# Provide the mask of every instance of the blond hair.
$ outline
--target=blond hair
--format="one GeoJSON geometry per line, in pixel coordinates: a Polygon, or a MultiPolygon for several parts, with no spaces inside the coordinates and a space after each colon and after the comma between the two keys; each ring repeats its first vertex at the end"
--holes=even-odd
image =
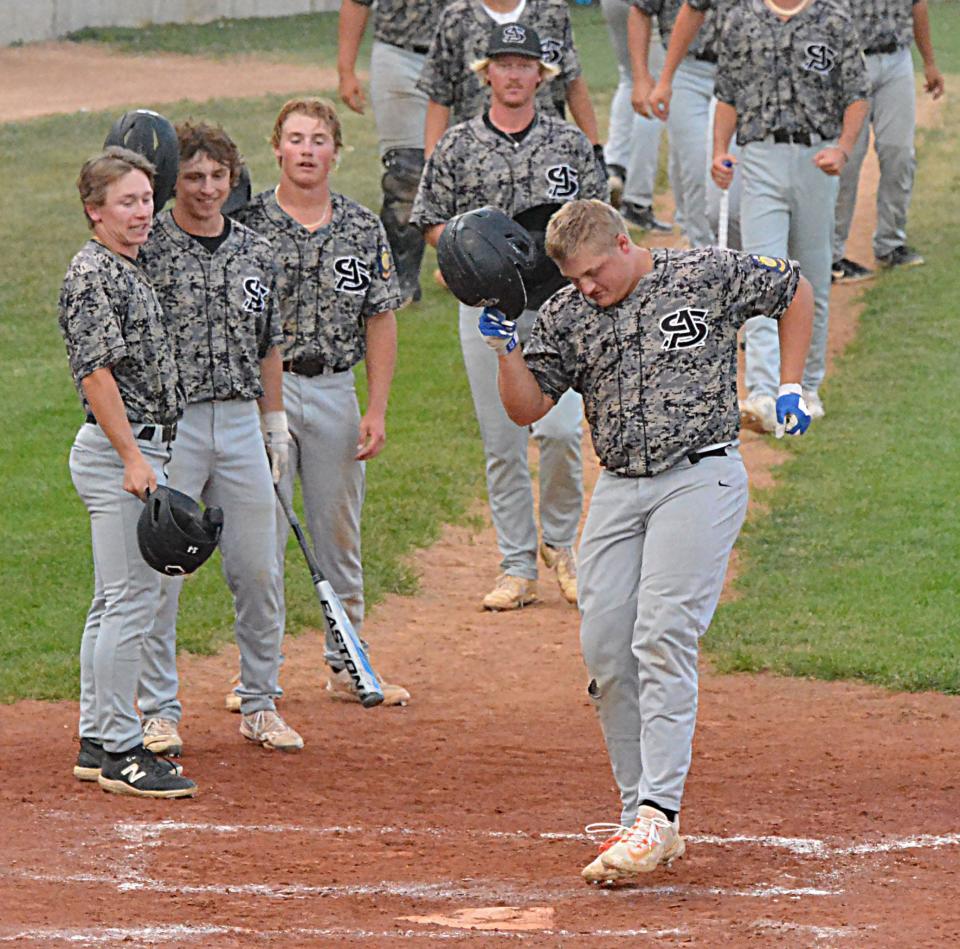
{"type": "Polygon", "coordinates": [[[587,245],[598,252],[610,250],[616,243],[618,235],[628,235],[626,224],[618,212],[608,204],[596,199],[582,199],[566,203],[551,218],[546,229],[545,246],[548,256],[555,261],[563,261],[573,256],[587,245]]]}
{"type": "MultiPolygon", "coordinates": [[[[561,70],[556,66],[546,63],[542,60],[538,60],[540,78],[543,81],[549,82],[558,76],[561,70]]],[[[473,62],[469,65],[469,69],[485,80],[487,69],[491,61],[491,57],[484,57],[473,62]]]]}
{"type": "Polygon", "coordinates": [[[287,118],[293,114],[302,114],[325,123],[334,141],[335,150],[339,153],[342,146],[342,132],[340,120],[332,101],[319,97],[291,98],[281,108],[275,121],[271,138],[271,143],[275,149],[279,148],[281,140],[283,125],[287,118]]]}
{"type": "Polygon", "coordinates": [[[143,156],[129,149],[119,146],[110,146],[101,153],[87,160],[82,167],[77,181],[77,185],[88,226],[92,229],[95,225],[87,211],[87,206],[98,208],[105,204],[108,187],[131,171],[137,170],[144,173],[153,189],[155,176],[155,166],[143,156]]]}

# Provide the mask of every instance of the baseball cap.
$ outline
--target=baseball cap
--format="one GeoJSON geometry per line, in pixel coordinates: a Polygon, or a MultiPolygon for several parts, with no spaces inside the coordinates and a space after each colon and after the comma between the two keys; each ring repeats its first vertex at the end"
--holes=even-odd
{"type": "Polygon", "coordinates": [[[543,54],[540,38],[534,29],[521,23],[497,24],[490,33],[486,54],[487,59],[499,55],[513,54],[540,60],[543,54]]]}

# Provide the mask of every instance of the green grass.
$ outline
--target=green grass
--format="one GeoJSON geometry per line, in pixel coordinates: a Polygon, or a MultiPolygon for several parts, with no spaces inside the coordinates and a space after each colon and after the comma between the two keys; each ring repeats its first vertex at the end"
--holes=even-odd
{"type": "MultiPolygon", "coordinates": [[[[960,75],[960,2],[956,0],[929,0],[929,4],[932,40],[938,67],[944,74],[960,75]]],[[[914,47],[914,59],[916,64],[921,63],[914,47]]]]}
{"type": "MultiPolygon", "coordinates": [[[[955,131],[921,132],[916,190],[910,218],[911,237],[928,260],[924,268],[881,275],[866,295],[858,336],[825,390],[829,415],[801,441],[791,442],[791,460],[779,470],[777,484],[765,498],[770,515],[753,519],[742,536],[743,572],[735,587],[739,598],[720,608],[706,644],[721,670],[766,671],[830,678],[857,678],[895,688],[960,693],[960,412],[960,393],[956,333],[956,250],[960,236],[960,175],[955,162],[959,142],[955,131]]],[[[956,130],[960,109],[951,102],[943,129],[956,130]]]]}

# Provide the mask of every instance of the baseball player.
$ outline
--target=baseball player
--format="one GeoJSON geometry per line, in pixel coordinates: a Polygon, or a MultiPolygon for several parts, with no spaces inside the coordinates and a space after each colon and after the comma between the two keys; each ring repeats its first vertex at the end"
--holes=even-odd
{"type": "MultiPolygon", "coordinates": [[[[601,0],[601,6],[618,64],[619,82],[610,107],[609,136],[604,150],[611,200],[628,222],[646,230],[670,233],[672,226],[655,218],[652,205],[662,127],[658,121],[635,113],[631,101],[633,82],[631,58],[627,40],[627,23],[630,0],[601,0]]],[[[660,48],[658,43],[651,52],[651,69],[658,70],[663,57],[656,55],[660,48]]]]}
{"type": "MultiPolygon", "coordinates": [[[[271,142],[281,172],[278,186],[258,194],[238,217],[270,242],[281,264],[277,301],[283,325],[283,397],[291,438],[289,463],[278,484],[286,497],[292,497],[295,477],[299,473],[305,514],[318,563],[342,601],[352,623],[359,633],[364,611],[360,532],[366,461],[378,456],[386,441],[385,418],[396,353],[395,308],[402,302],[386,236],[378,217],[354,201],[329,189],[329,174],[341,156],[342,140],[340,121],[332,104],[320,98],[289,99],[276,117],[271,142]],[[352,367],[365,359],[368,395],[367,411],[360,416],[352,367]]],[[[334,700],[361,701],[328,630],[325,657],[331,670],[326,689],[334,700]]],[[[411,698],[406,689],[380,680],[386,705],[403,705],[411,698]]],[[[289,526],[278,504],[277,554],[281,575],[289,526]]],[[[282,628],[284,606],[281,586],[280,603],[282,628]]]]}
{"type": "Polygon", "coordinates": [[[794,262],[710,248],[687,251],[642,248],[632,242],[618,213],[600,201],[574,201],[557,211],[547,228],[547,251],[572,282],[544,304],[521,353],[515,326],[495,310],[484,310],[480,337],[498,354],[500,396],[509,415],[520,426],[544,417],[571,389],[580,393],[602,468],[590,505],[580,549],[581,642],[589,680],[588,692],[598,712],[622,806],[620,821],[582,875],[589,882],[610,882],[649,872],[685,853],[678,820],[696,719],[698,642],[708,627],[721,591],[727,561],[747,509],[747,477],[737,446],[739,419],[736,401],[737,329],[749,316],[768,313],[778,323],[781,354],[781,385],[776,407],[781,431],[800,435],[809,423],[799,385],[812,322],[812,294],[794,262]]]}
{"type": "MultiPolygon", "coordinates": [[[[427,96],[417,85],[444,2],[436,0],[379,0],[374,13],[374,36],[370,64],[370,98],[379,139],[380,157],[385,169],[382,179],[383,201],[380,217],[388,236],[404,302],[420,298],[419,273],[424,247],[422,234],[408,222],[424,161],[424,132],[427,96]]],[[[342,0],[339,17],[338,73],[340,98],[353,111],[364,114],[365,96],[355,71],[358,51],[368,20],[373,0],[342,0]]]]}
{"type": "MultiPolygon", "coordinates": [[[[858,37],[848,5],[840,0],[748,0],[733,5],[724,20],[719,47],[712,175],[719,187],[728,188],[738,159],[743,179],[741,230],[743,249],[752,253],[795,257],[812,285],[816,305],[813,337],[803,375],[804,397],[814,419],[825,414],[818,390],[825,374],[832,237],[838,177],[849,159],[867,111],[867,78],[858,37]],[[728,149],[735,128],[741,152],[739,159],[728,149]]],[[[778,378],[776,324],[760,315],[745,325],[747,398],[740,405],[746,421],[767,432],[776,428],[775,405],[778,378]]]]}
{"type": "MultiPolygon", "coordinates": [[[[223,129],[204,123],[178,125],[179,159],[175,208],[161,213],[141,254],[142,266],[155,288],[164,311],[187,403],[168,471],[168,485],[223,509],[224,525],[220,546],[224,573],[236,610],[235,633],[240,655],[241,735],[270,749],[295,752],[304,746],[301,738],[276,711],[281,636],[276,555],[276,502],[264,437],[273,463],[273,478],[280,479],[287,458],[289,438],[282,400],[280,346],[283,340],[276,300],[277,261],[269,244],[250,229],[225,217],[221,211],[240,175],[242,162],[238,149],[223,129]]],[[[183,745],[177,728],[182,716],[176,665],[176,621],[183,578],[164,578],[156,620],[146,641],[138,695],[148,749],[179,756],[183,745]]]]}
{"type": "Polygon", "coordinates": [[[447,128],[480,115],[489,106],[489,92],[472,65],[484,58],[491,28],[521,21],[540,35],[545,64],[559,70],[557,84],[543,83],[538,92],[538,107],[542,113],[563,116],[564,105],[568,106],[573,120],[597,148],[597,154],[602,157],[597,121],[576,51],[567,3],[563,0],[452,0],[443,10],[418,84],[428,97],[425,134],[425,151],[428,158],[447,128]]]}
{"type": "Polygon", "coordinates": [[[869,143],[869,128],[872,123],[880,171],[877,193],[877,223],[873,238],[873,248],[876,259],[884,267],[908,267],[924,264],[923,256],[906,244],[906,221],[915,172],[915,97],[913,67],[910,51],[911,37],[915,39],[924,64],[924,87],[936,101],[944,92],[944,79],[936,65],[930,32],[927,0],[865,0],[858,8],[858,28],[863,45],[869,82],[870,120],[864,123],[849,160],[840,174],[834,238],[832,276],[836,282],[853,282],[869,278],[873,272],[844,255],[854,211],[860,170],[869,143]]]}
{"type": "Polygon", "coordinates": [[[197,786],[170,763],[143,746],[144,735],[135,704],[142,641],[151,626],[159,601],[161,575],[146,564],[139,552],[136,526],[147,495],[165,481],[163,469],[183,406],[177,372],[156,295],[137,262],[138,252],[149,235],[153,212],[153,166],[139,154],[114,146],[84,164],[77,183],[92,237],[72,259],[59,298],[59,325],[65,340],[71,371],[86,417],[70,452],[71,478],[90,515],[94,566],[94,597],[86,619],[80,650],[80,750],[73,773],[79,780],[96,781],[107,791],[141,797],[183,797],[195,794],[197,786]]]}
{"type": "MultiPolygon", "coordinates": [[[[586,135],[553,114],[538,109],[539,91],[557,69],[544,63],[540,38],[530,25],[512,23],[494,27],[475,71],[490,86],[491,106],[481,115],[448,130],[428,160],[414,206],[413,221],[424,230],[427,241],[435,246],[448,221],[459,213],[490,205],[513,217],[522,211],[552,202],[561,203],[580,196],[607,196],[606,183],[586,135]]],[[[573,551],[582,505],[582,471],[580,444],[582,406],[577,394],[570,392],[550,414],[530,430],[510,422],[496,397],[496,361],[474,332],[479,310],[460,304],[460,334],[462,350],[484,445],[488,494],[502,560],[500,577],[482,602],[488,610],[511,610],[537,600],[537,532],[527,454],[528,435],[531,430],[541,449],[539,518],[542,530],[541,554],[548,566],[555,567],[563,595],[570,603],[576,603],[576,569],[573,551]]],[[[527,310],[520,319],[520,334],[525,337],[536,313],[527,310]]]]}

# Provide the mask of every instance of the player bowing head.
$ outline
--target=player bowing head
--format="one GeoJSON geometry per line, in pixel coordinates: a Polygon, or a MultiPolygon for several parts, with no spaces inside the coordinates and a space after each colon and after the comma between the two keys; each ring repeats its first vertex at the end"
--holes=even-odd
{"type": "Polygon", "coordinates": [[[307,189],[325,185],[330,172],[337,164],[342,146],[341,125],[334,106],[329,101],[319,98],[290,99],[281,109],[275,121],[271,142],[283,178],[296,187],[307,189]]]}

